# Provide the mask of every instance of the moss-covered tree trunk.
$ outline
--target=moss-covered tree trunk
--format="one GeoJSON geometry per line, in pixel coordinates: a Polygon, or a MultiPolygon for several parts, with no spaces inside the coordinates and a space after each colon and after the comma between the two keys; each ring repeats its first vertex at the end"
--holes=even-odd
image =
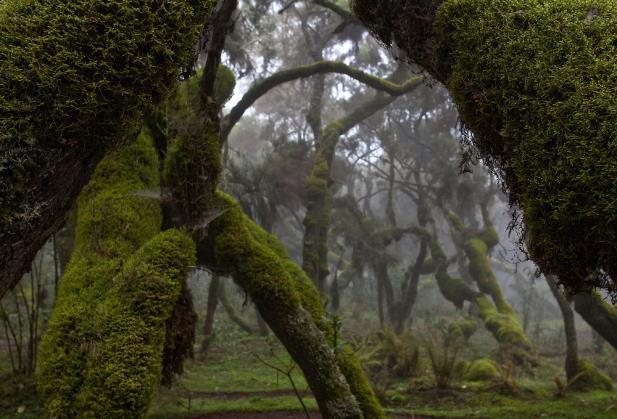
{"type": "Polygon", "coordinates": [[[76,247],[61,284],[55,308],[41,344],[39,369],[37,375],[39,388],[45,399],[49,413],[54,417],[144,417],[156,388],[161,381],[166,324],[180,296],[188,270],[194,265],[195,251],[191,238],[175,230],[159,233],[162,219],[159,201],[142,197],[140,193],[158,186],[159,166],[157,156],[150,137],[145,131],[134,144],[109,154],[98,166],[92,180],[80,195],[78,207],[76,247]]]}
{"type": "Polygon", "coordinates": [[[39,249],[60,226],[80,191],[107,150],[133,140],[141,125],[141,115],[152,103],[161,99],[176,80],[179,68],[190,61],[193,46],[206,14],[216,2],[209,0],[171,0],[162,8],[160,2],[151,0],[107,1],[76,0],[72,1],[15,0],[0,2],[0,296],[17,283],[39,249]]]}
{"type": "Polygon", "coordinates": [[[474,134],[471,140],[486,161],[500,173],[505,182],[512,202],[521,208],[526,233],[525,237],[531,256],[544,272],[556,274],[572,292],[594,285],[615,291],[614,280],[617,276],[617,209],[614,198],[617,194],[617,149],[614,145],[617,135],[617,5],[613,0],[543,0],[390,0],[387,7],[379,0],[351,0],[354,13],[387,45],[395,43],[413,61],[422,66],[451,92],[463,122],[474,134]]]}
{"type": "MultiPolygon", "coordinates": [[[[249,219],[235,201],[217,190],[221,169],[219,110],[221,105],[230,96],[234,87],[233,73],[223,67],[218,67],[216,80],[210,85],[201,77],[200,106],[192,110],[198,129],[178,133],[168,150],[165,165],[165,184],[172,190],[174,211],[181,217],[181,222],[191,228],[198,246],[198,261],[218,275],[231,277],[250,297],[267,323],[304,373],[324,417],[337,418],[383,417],[383,413],[360,366],[349,353],[339,349],[332,340],[333,332],[326,321],[320,297],[314,286],[302,270],[289,260],[283,247],[277,240],[249,219]]],[[[181,99],[190,102],[190,97],[181,93],[181,99]]]]}
{"type": "Polygon", "coordinates": [[[488,330],[492,333],[495,338],[506,350],[510,351],[517,362],[524,363],[530,362],[535,363],[533,353],[533,346],[525,334],[516,312],[505,298],[491,266],[490,255],[491,249],[499,243],[499,238],[489,217],[486,205],[480,205],[485,226],[481,231],[476,231],[464,225],[462,221],[454,214],[450,212],[449,217],[455,229],[461,234],[463,250],[469,261],[468,272],[482,294],[474,300],[479,309],[479,314],[488,330]]]}

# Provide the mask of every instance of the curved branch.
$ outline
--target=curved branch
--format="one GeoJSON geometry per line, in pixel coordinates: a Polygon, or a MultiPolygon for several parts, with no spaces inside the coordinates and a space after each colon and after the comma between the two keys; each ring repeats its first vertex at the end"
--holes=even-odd
{"type": "Polygon", "coordinates": [[[346,10],[342,7],[330,1],[326,0],[313,0],[313,3],[330,10],[336,14],[346,22],[355,24],[363,26],[363,25],[350,11],[346,10]]]}
{"type": "Polygon", "coordinates": [[[278,72],[256,83],[243,97],[223,120],[221,130],[221,141],[224,143],[232,129],[250,107],[261,97],[274,88],[284,83],[313,76],[319,74],[331,73],[344,74],[377,90],[396,96],[403,95],[421,84],[423,80],[422,76],[413,77],[402,84],[397,84],[369,74],[340,62],[328,61],[321,61],[314,63],[278,72]]]}

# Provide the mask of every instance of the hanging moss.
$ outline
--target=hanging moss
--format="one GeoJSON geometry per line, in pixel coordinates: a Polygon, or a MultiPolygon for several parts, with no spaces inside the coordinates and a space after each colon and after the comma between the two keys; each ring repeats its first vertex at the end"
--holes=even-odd
{"type": "Polygon", "coordinates": [[[585,285],[610,287],[612,283],[607,276],[617,277],[617,250],[613,244],[617,241],[617,163],[617,10],[617,3],[611,0],[477,0],[390,1],[388,8],[379,8],[380,2],[373,0],[354,0],[354,10],[387,43],[393,41],[448,88],[457,104],[463,122],[474,134],[472,140],[482,156],[504,179],[512,202],[520,207],[526,229],[526,240],[531,256],[545,272],[557,274],[562,282],[575,291],[585,285]]]}
{"type": "Polygon", "coordinates": [[[162,355],[166,321],[178,297],[189,267],[194,264],[194,244],[185,234],[172,230],[157,235],[162,220],[158,201],[139,196],[142,191],[158,187],[158,160],[150,137],[145,130],[134,144],[109,154],[99,165],[91,181],[79,197],[76,247],[61,284],[57,301],[41,346],[37,380],[51,416],[58,417],[93,416],[102,417],[143,417],[161,377],[162,355]]]}

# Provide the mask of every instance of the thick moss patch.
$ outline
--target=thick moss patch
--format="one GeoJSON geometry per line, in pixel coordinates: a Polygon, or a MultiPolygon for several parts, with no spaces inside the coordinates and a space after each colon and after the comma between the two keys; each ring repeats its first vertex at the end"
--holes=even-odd
{"type": "Polygon", "coordinates": [[[33,194],[28,194],[30,178],[52,176],[54,169],[66,156],[77,152],[85,157],[102,156],[105,150],[132,139],[139,127],[142,113],[166,95],[178,76],[180,67],[188,63],[193,53],[192,46],[200,31],[204,17],[217,2],[209,0],[173,0],[163,3],[153,0],[103,1],[76,0],[68,1],[13,0],[3,2],[0,11],[0,232],[17,234],[25,223],[33,223],[45,208],[45,202],[32,202],[33,194]]]}
{"type": "Polygon", "coordinates": [[[194,265],[194,243],[183,233],[173,230],[158,234],[161,222],[161,211],[157,201],[139,196],[144,191],[158,186],[158,160],[150,136],[144,131],[134,144],[112,153],[100,163],[92,180],[79,198],[76,247],[60,287],[58,299],[40,350],[40,362],[37,378],[40,391],[44,395],[49,413],[55,417],[95,416],[100,417],[142,417],[149,406],[153,393],[161,379],[162,357],[166,322],[177,299],[190,266],[194,265]]]}
{"type": "Polygon", "coordinates": [[[440,7],[436,24],[437,40],[442,60],[451,63],[446,82],[456,101],[464,121],[476,135],[473,141],[484,157],[502,173],[514,202],[522,207],[531,255],[545,271],[555,273],[571,287],[575,287],[591,275],[595,276],[594,284],[602,285],[605,272],[617,276],[617,253],[611,243],[617,239],[617,182],[617,82],[617,3],[605,0],[591,2],[584,0],[551,1],[529,0],[450,0],[440,7]]]}

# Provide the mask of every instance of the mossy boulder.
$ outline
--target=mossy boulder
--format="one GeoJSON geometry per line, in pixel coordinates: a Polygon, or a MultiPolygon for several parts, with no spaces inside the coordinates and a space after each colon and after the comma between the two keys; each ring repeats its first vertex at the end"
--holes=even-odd
{"type": "Polygon", "coordinates": [[[498,368],[498,366],[495,361],[488,359],[479,359],[469,363],[466,367],[464,375],[464,379],[470,381],[492,381],[498,379],[500,375],[498,368]]]}

